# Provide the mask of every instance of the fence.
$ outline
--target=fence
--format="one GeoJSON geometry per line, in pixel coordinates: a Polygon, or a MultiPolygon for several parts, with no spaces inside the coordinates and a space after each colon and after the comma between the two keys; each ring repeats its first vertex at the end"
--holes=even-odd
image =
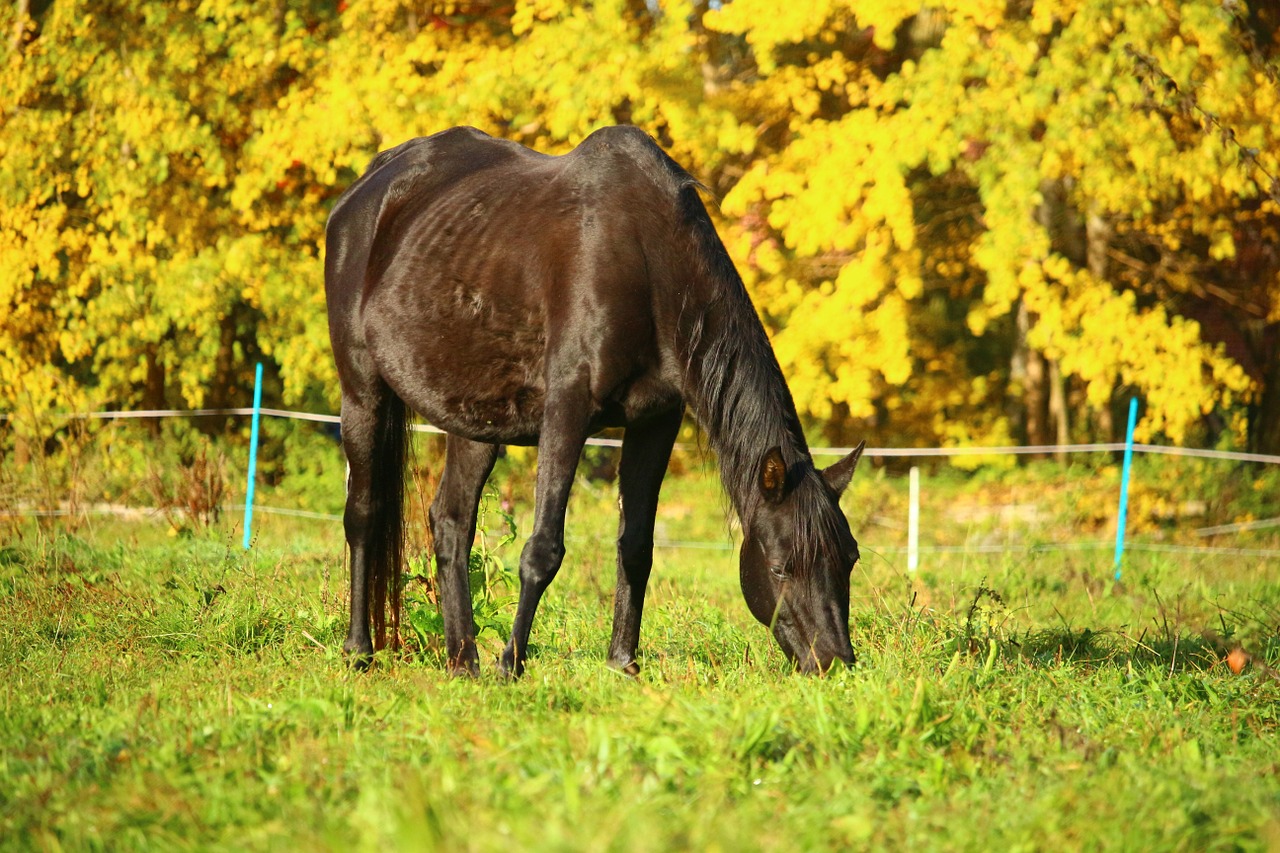
{"type": "MultiPolygon", "coordinates": [[[[863,456],[885,458],[916,458],[1017,455],[1048,455],[1125,452],[1125,459],[1117,508],[1117,535],[1114,543],[1116,576],[1119,580],[1123,551],[1181,552],[1280,559],[1280,549],[1212,546],[1194,546],[1124,541],[1132,454],[1172,455],[1225,461],[1280,464],[1280,456],[1134,443],[1132,439],[1137,402],[1133,403],[1126,442],[1054,445],[944,448],[866,448],[863,456]]],[[[255,476],[260,417],[269,417],[340,425],[339,416],[261,407],[261,374],[258,370],[253,407],[187,410],[109,411],[58,415],[64,419],[121,420],[223,416],[248,416],[253,419],[245,504],[225,504],[222,508],[244,512],[244,548],[252,544],[252,521],[254,512],[326,521],[341,521],[342,515],[285,507],[255,506],[255,476]]],[[[916,570],[921,554],[1075,551],[1103,551],[1114,547],[1110,541],[944,545],[920,545],[918,539],[920,512],[920,480],[918,467],[910,468],[907,546],[881,548],[884,553],[906,553],[908,571],[916,570]]],[[[1205,537],[1280,527],[1280,517],[1198,528],[1196,533],[1205,537]]],[[[735,546],[726,542],[658,540],[658,548],[730,549],[735,546]]],[[[28,508],[0,513],[0,517],[65,516],[65,509],[28,508]]],[[[814,457],[846,455],[852,448],[824,447],[810,449],[814,457]]],[[[622,444],[618,439],[591,437],[587,445],[616,448],[622,444]]],[[[415,424],[410,428],[419,432],[442,434],[441,430],[426,424],[415,424]]]]}

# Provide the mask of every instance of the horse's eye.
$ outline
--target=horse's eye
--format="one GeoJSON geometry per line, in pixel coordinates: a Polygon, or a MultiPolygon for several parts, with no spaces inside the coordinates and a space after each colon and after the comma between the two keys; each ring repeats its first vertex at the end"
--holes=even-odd
{"type": "Polygon", "coordinates": [[[768,569],[774,577],[779,580],[783,580],[787,579],[787,574],[786,567],[782,564],[771,564],[768,569]]]}

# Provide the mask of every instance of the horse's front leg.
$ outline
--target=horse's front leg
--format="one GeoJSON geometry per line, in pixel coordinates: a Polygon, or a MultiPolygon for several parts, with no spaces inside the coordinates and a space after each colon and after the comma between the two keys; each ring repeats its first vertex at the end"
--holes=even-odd
{"type": "Polygon", "coordinates": [[[566,389],[548,395],[542,431],[539,441],[533,530],[522,551],[520,562],[520,592],[511,635],[499,661],[500,670],[508,677],[518,677],[523,674],[528,643],[534,617],[542,596],[558,572],[564,556],[564,526],[567,504],[578,461],[585,442],[591,396],[585,387],[566,389]]]}
{"type": "Polygon", "coordinates": [[[469,558],[477,524],[477,508],[484,486],[497,458],[499,446],[472,441],[449,434],[446,440],[446,464],[429,513],[429,520],[433,538],[449,668],[455,674],[477,676],[479,672],[469,574],[469,558]]]}
{"type": "Polygon", "coordinates": [[[639,674],[639,665],[636,660],[646,588],[652,566],[654,525],[659,492],[682,417],[682,409],[678,408],[645,422],[628,427],[624,436],[619,469],[619,496],[620,518],[617,548],[617,578],[612,635],[608,658],[609,665],[631,675],[639,674]]]}

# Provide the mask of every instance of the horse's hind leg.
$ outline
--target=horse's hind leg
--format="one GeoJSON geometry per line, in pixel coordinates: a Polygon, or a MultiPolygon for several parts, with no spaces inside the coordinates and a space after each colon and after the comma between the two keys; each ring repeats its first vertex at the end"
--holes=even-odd
{"type": "Polygon", "coordinates": [[[471,441],[454,435],[447,435],[445,469],[428,515],[434,543],[449,669],[456,674],[479,675],[469,578],[469,556],[476,529],[477,507],[483,488],[497,458],[498,446],[471,441]]]}
{"type": "Polygon", "coordinates": [[[612,635],[608,659],[610,666],[632,675],[638,674],[639,666],[635,659],[639,639],[645,594],[653,560],[653,538],[658,496],[672,448],[682,420],[682,409],[676,409],[645,422],[628,427],[624,435],[619,470],[620,521],[617,548],[617,580],[612,635]]]}
{"type": "Polygon", "coordinates": [[[343,525],[350,550],[351,586],[349,634],[343,647],[355,666],[363,669],[371,663],[375,637],[380,647],[384,643],[388,593],[394,621],[399,604],[399,580],[402,537],[403,466],[407,449],[406,412],[403,402],[376,377],[359,394],[344,386],[341,423],[343,443],[349,466],[348,490],[343,525]],[[371,633],[370,617],[375,621],[371,633]]]}

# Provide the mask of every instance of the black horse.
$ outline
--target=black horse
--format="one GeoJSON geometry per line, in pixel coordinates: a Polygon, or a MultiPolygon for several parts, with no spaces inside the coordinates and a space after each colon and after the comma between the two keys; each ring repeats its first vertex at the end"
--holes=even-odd
{"type": "Polygon", "coordinates": [[[342,391],[342,436],[351,471],[344,523],[351,554],[351,619],[345,650],[362,667],[385,642],[387,620],[398,621],[405,455],[410,408],[446,432],[446,465],[428,516],[435,544],[449,668],[460,673],[479,671],[467,571],[481,491],[503,443],[538,446],[534,527],[520,558],[520,591],[513,629],[498,666],[510,677],[522,674],[535,608],[563,562],[565,510],[575,470],[586,437],[605,426],[625,427],[619,472],[620,510],[615,607],[609,663],[634,675],[659,488],[687,404],[717,451],[723,482],[743,525],[739,578],[748,607],[800,670],[815,672],[854,659],[848,632],[849,576],[859,550],[838,504],[863,447],[821,473],[814,468],[788,388],[748,295],[699,197],[699,185],[646,134],[632,126],[601,129],[565,156],[547,156],[467,127],[452,129],[382,152],[335,204],[327,225],[326,288],[330,333],[342,391]]]}

